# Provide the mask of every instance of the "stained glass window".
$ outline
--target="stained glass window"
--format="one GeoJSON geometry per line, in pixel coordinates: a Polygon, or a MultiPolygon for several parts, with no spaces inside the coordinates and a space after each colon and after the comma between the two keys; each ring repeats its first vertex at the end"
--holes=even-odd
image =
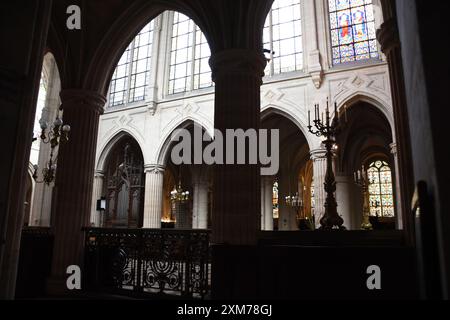
{"type": "Polygon", "coordinates": [[[279,187],[278,182],[275,182],[273,185],[273,217],[274,219],[278,219],[279,217],[279,187]]]}
{"type": "Polygon", "coordinates": [[[148,84],[152,46],[153,36],[153,21],[144,27],[129,45],[121,57],[116,67],[111,81],[109,97],[109,106],[111,107],[144,100],[146,92],[146,88],[148,84]]]}
{"type": "Polygon", "coordinates": [[[210,49],[205,37],[198,26],[190,19],[181,13],[175,12],[172,33],[171,53],[169,77],[169,94],[191,91],[212,86],[211,72],[209,64],[210,53],[210,49]]]}
{"type": "Polygon", "coordinates": [[[264,48],[271,51],[270,56],[270,61],[267,66],[265,71],[266,75],[271,75],[303,69],[303,49],[302,38],[301,11],[300,0],[275,0],[273,4],[270,12],[265,22],[263,38],[264,48]]]}
{"type": "Polygon", "coordinates": [[[329,0],[329,13],[331,33],[332,50],[333,64],[337,64],[374,58],[379,58],[379,52],[376,37],[374,10],[372,0],[329,0]]]}
{"type": "Polygon", "coordinates": [[[378,217],[395,217],[393,194],[392,177],[391,170],[388,164],[383,161],[376,161],[371,164],[368,170],[369,186],[370,208],[370,215],[378,217]]]}

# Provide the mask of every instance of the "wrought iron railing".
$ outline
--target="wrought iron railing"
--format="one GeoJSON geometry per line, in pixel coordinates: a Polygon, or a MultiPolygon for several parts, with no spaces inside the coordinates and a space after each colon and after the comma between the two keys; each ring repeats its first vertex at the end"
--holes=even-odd
{"type": "Polygon", "coordinates": [[[196,298],[204,298],[210,293],[210,261],[209,238],[210,232],[206,230],[175,230],[153,229],[94,229],[86,229],[86,249],[85,272],[87,276],[87,285],[90,290],[131,294],[157,294],[196,298]]]}

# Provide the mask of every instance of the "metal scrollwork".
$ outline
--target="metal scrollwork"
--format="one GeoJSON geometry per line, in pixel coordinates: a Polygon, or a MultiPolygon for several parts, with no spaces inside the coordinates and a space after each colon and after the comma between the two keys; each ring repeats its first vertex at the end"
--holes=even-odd
{"type": "Polygon", "coordinates": [[[209,244],[209,231],[189,230],[108,229],[86,229],[86,269],[89,274],[90,286],[97,289],[148,294],[163,294],[203,298],[208,294],[210,285],[209,280],[210,261],[209,244]]]}

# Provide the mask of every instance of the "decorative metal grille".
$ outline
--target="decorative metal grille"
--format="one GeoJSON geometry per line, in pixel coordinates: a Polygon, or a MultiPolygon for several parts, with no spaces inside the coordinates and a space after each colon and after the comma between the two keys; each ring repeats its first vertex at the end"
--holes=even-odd
{"type": "Polygon", "coordinates": [[[123,293],[156,294],[161,294],[192,298],[204,298],[209,294],[210,288],[209,278],[210,270],[209,231],[195,230],[130,229],[86,229],[86,270],[88,277],[88,286],[90,290],[113,291],[119,291],[123,293]]]}

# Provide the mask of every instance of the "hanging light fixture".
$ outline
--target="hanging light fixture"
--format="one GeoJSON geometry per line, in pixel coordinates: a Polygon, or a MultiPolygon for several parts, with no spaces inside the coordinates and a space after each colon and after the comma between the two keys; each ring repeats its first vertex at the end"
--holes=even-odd
{"type": "MultiPolygon", "coordinates": [[[[34,164],[34,168],[33,179],[38,183],[44,183],[50,185],[54,181],[56,173],[57,165],[57,154],[55,157],[55,149],[62,144],[66,143],[69,139],[69,135],[71,128],[69,125],[63,123],[62,119],[58,115],[54,122],[50,125],[43,119],[40,120],[41,133],[40,138],[42,143],[46,144],[50,144],[51,151],[50,154],[50,158],[47,162],[45,166],[42,170],[42,180],[39,180],[38,176],[39,166],[34,164]]],[[[37,138],[34,138],[33,141],[37,141],[37,138]]]]}
{"type": "Polygon", "coordinates": [[[190,199],[190,195],[189,191],[184,191],[182,188],[181,183],[181,179],[178,184],[178,186],[175,186],[170,195],[171,195],[171,201],[174,202],[185,202],[189,200],[190,199]]]}

